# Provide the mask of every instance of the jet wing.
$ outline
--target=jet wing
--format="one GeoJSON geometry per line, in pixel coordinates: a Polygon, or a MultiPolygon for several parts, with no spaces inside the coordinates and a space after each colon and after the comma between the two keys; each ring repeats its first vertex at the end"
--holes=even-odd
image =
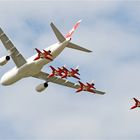
{"type": "MultiPolygon", "coordinates": [[[[78,83],[76,84],[69,81],[68,80],[56,77],[55,76],[53,77],[48,78],[48,76],[49,74],[44,72],[40,72],[40,73],[34,76],[33,77],[44,80],[48,82],[50,82],[61,85],[76,89],[80,88],[80,85],[78,83]]],[[[106,93],[105,92],[99,91],[94,89],[95,93],[98,94],[102,95],[106,93]]]]}
{"type": "Polygon", "coordinates": [[[20,67],[26,63],[26,60],[25,59],[19,52],[10,40],[7,36],[2,30],[0,27],[0,39],[7,50],[12,58],[14,62],[17,67],[20,67]]]}

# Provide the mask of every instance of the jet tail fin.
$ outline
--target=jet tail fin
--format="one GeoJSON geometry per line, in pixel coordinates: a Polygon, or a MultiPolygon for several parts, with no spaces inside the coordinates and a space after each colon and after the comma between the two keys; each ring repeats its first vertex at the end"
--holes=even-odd
{"type": "Polygon", "coordinates": [[[65,37],[67,38],[71,38],[72,36],[72,35],[79,25],[81,21],[82,20],[79,20],[68,33],[65,37]]]}
{"type": "MultiPolygon", "coordinates": [[[[60,43],[64,42],[66,39],[67,38],[71,38],[72,35],[77,28],[81,21],[80,19],[75,25],[65,37],[63,35],[57,28],[53,23],[50,24],[53,31],[56,37],[60,43]]],[[[69,48],[78,50],[86,52],[93,52],[89,50],[78,45],[71,42],[68,42],[70,43],[66,46],[69,48]]]]}

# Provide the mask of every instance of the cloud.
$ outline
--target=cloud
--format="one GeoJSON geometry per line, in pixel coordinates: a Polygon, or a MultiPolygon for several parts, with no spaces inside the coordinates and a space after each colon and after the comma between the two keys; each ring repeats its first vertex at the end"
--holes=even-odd
{"type": "MultiPolygon", "coordinates": [[[[99,89],[105,90],[107,94],[103,96],[89,94],[84,92],[80,94],[75,94],[73,89],[66,88],[58,85],[50,84],[47,90],[41,94],[37,94],[35,90],[35,86],[43,81],[31,78],[27,78],[20,81],[14,85],[7,87],[0,86],[1,90],[0,99],[0,121],[3,122],[0,128],[0,134],[1,138],[28,138],[69,139],[108,139],[127,138],[132,139],[140,137],[138,124],[139,116],[138,110],[129,111],[129,109],[133,102],[131,98],[135,97],[139,98],[139,67],[139,44],[140,46],[138,26],[139,20],[137,15],[139,12],[136,2],[124,3],[123,2],[91,1],[86,2],[80,1],[70,1],[66,2],[62,1],[57,2],[55,1],[50,2],[46,1],[40,2],[27,2],[23,1],[19,2],[6,2],[2,1],[0,7],[0,11],[1,25],[4,30],[23,55],[27,57],[32,55],[35,47],[42,48],[49,46],[51,43],[55,43],[56,39],[50,28],[49,24],[52,20],[65,35],[76,21],[83,18],[83,21],[78,29],[73,36],[72,41],[86,48],[93,50],[93,53],[88,54],[69,49],[65,49],[63,53],[52,63],[52,65],[59,66],[65,64],[69,67],[73,66],[80,65],[80,70],[83,82],[90,81],[94,78],[96,87],[99,89]],[[137,13],[135,16],[135,10],[137,13]]],[[[11,67],[14,65],[13,63],[1,68],[0,76],[11,67]]],[[[0,55],[4,55],[7,53],[1,49],[0,55]]],[[[44,71],[49,71],[47,66],[45,66],[44,71]]],[[[4,46],[0,43],[1,48],[4,46]]]]}

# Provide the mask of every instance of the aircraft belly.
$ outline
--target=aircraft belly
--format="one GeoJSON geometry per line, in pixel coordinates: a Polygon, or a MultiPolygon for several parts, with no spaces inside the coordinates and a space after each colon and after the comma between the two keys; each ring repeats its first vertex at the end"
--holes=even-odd
{"type": "Polygon", "coordinates": [[[40,64],[40,66],[35,64],[36,63],[31,63],[33,64],[26,64],[19,68],[16,68],[16,67],[6,73],[2,76],[1,81],[0,81],[2,85],[6,85],[4,86],[10,85],[18,81],[23,78],[35,75],[36,73],[37,75],[38,71],[39,73],[42,67],[40,64]]]}
{"type": "Polygon", "coordinates": [[[18,75],[18,69],[15,68],[9,71],[3,75],[0,82],[2,83],[0,84],[7,86],[12,84],[21,79],[20,75],[18,75]]]}
{"type": "Polygon", "coordinates": [[[18,71],[19,75],[21,75],[23,77],[27,77],[32,76],[40,72],[43,66],[43,64],[37,63],[33,63],[35,62],[31,63],[28,63],[23,66],[24,67],[19,68],[19,73],[18,71]]]}

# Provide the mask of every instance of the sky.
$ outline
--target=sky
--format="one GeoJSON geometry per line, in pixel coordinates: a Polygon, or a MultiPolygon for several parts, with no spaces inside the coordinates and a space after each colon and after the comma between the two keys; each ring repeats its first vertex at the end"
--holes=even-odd
{"type": "MultiPolygon", "coordinates": [[[[92,53],[86,53],[66,48],[51,64],[47,65],[43,68],[43,71],[50,72],[49,65],[58,66],[63,66],[65,63],[69,68],[79,65],[80,69],[81,78],[83,82],[89,82],[94,80],[96,88],[106,92],[104,96],[98,95],[94,95],[86,92],[82,92],[76,95],[75,90],[51,83],[49,83],[49,87],[42,93],[37,93],[34,88],[39,84],[45,82],[40,80],[32,78],[26,78],[10,86],[6,87],[0,85],[0,139],[56,139],[69,140],[77,139],[88,140],[92,139],[96,140],[117,139],[129,140],[140,139],[139,127],[140,109],[130,110],[130,107],[134,104],[133,97],[140,99],[140,74],[139,76],[140,67],[140,1],[122,1],[108,0],[96,1],[92,0],[86,1],[82,0],[70,1],[53,1],[16,1],[12,0],[8,1],[0,0],[0,26],[5,32],[25,58],[28,58],[36,53],[34,48],[42,49],[47,47],[52,44],[58,42],[50,27],[50,23],[53,22],[60,30],[65,35],[79,19],[83,20],[72,38],[72,42],[84,47],[93,51],[92,53]]],[[[11,68],[15,66],[11,60],[8,64],[0,68],[0,77],[11,68]]],[[[0,57],[7,55],[6,51],[1,42],[0,45],[0,57]]]]}

